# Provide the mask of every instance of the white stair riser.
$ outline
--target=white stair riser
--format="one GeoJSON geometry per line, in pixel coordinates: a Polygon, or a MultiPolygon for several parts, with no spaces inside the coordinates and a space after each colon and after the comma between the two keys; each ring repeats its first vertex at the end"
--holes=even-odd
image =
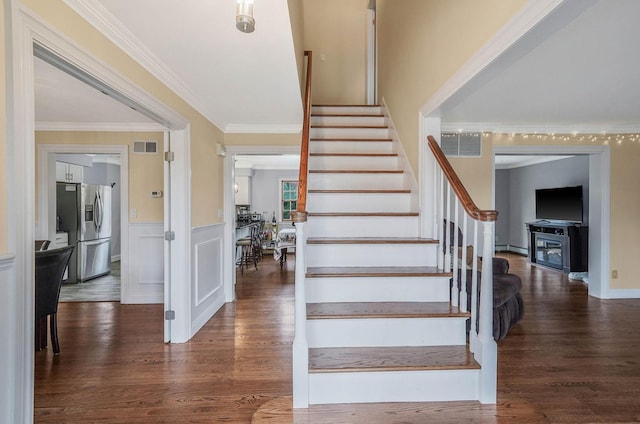
{"type": "Polygon", "coordinates": [[[347,115],[364,114],[381,114],[383,109],[379,106],[312,106],[312,114],[343,114],[347,115]]]}
{"type": "Polygon", "coordinates": [[[336,138],[340,137],[362,139],[372,138],[377,139],[390,138],[390,131],[386,128],[314,128],[313,126],[310,130],[310,138],[314,139],[319,138],[336,138]]]}
{"type": "Polygon", "coordinates": [[[320,125],[359,126],[381,126],[386,125],[384,116],[363,116],[359,117],[353,116],[327,116],[319,115],[315,116],[311,115],[310,125],[320,125]]]}
{"type": "Polygon", "coordinates": [[[325,141],[311,140],[309,145],[310,153],[393,153],[393,143],[390,141],[325,141]]]}
{"type": "Polygon", "coordinates": [[[462,318],[388,318],[346,319],[338,318],[336,319],[307,319],[307,326],[308,343],[310,348],[331,347],[363,347],[392,346],[425,346],[464,345],[466,341],[466,319],[462,318]]]}
{"type": "Polygon", "coordinates": [[[419,237],[418,217],[326,217],[310,216],[307,225],[308,237],[419,237]]]}
{"type": "Polygon", "coordinates": [[[405,173],[390,173],[386,174],[366,173],[324,173],[309,173],[308,178],[308,189],[342,189],[346,190],[365,189],[377,189],[381,190],[388,189],[403,189],[407,187],[405,173]]]}
{"type": "Polygon", "coordinates": [[[476,400],[479,395],[478,391],[480,375],[480,370],[432,370],[428,371],[327,373],[310,373],[309,378],[309,404],[316,404],[359,403],[382,402],[419,402],[476,400]]]}
{"type": "Polygon", "coordinates": [[[398,156],[311,156],[309,158],[309,169],[314,170],[400,170],[398,156]]]}
{"type": "Polygon", "coordinates": [[[308,303],[353,302],[448,302],[450,297],[450,279],[446,277],[325,277],[311,278],[307,277],[306,282],[306,297],[308,303]]]}
{"type": "Polygon", "coordinates": [[[437,262],[437,244],[369,244],[365,245],[357,244],[307,244],[307,267],[370,267],[381,266],[386,267],[435,266],[437,262]]]}
{"type": "Polygon", "coordinates": [[[308,193],[307,202],[307,210],[311,212],[409,212],[412,210],[411,205],[411,193],[308,193]]]}

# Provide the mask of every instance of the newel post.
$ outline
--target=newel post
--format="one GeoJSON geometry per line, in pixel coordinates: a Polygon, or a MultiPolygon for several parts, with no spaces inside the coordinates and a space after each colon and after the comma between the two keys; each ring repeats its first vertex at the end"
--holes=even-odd
{"type": "Polygon", "coordinates": [[[295,332],[292,349],[293,349],[293,408],[307,408],[309,404],[308,356],[308,343],[306,331],[306,300],[305,285],[306,263],[305,253],[306,239],[305,229],[307,218],[307,212],[294,212],[294,217],[296,233],[295,276],[295,332]]]}
{"type": "Polygon", "coordinates": [[[497,345],[493,337],[493,266],[492,262],[493,254],[493,248],[494,222],[483,222],[483,254],[481,278],[479,322],[479,333],[478,340],[480,344],[480,361],[481,365],[480,394],[480,403],[495,403],[497,396],[497,345]]]}

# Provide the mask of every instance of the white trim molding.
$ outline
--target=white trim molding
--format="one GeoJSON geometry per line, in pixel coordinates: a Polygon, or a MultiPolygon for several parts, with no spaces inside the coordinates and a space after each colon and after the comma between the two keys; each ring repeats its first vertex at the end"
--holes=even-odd
{"type": "Polygon", "coordinates": [[[607,292],[606,299],[635,299],[640,298],[640,289],[608,289],[607,292]]]}
{"type": "Polygon", "coordinates": [[[192,280],[191,284],[192,288],[191,309],[192,318],[191,331],[194,334],[223,306],[226,300],[224,279],[224,244],[225,224],[213,224],[192,229],[192,280]]]}

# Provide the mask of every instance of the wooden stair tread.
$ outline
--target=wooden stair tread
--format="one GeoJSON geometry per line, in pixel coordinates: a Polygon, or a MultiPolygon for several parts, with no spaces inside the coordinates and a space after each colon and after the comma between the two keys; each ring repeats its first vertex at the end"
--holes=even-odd
{"type": "Polygon", "coordinates": [[[377,118],[384,117],[384,114],[352,114],[346,113],[342,114],[336,113],[328,114],[316,113],[312,113],[311,116],[314,117],[368,117],[377,118]]]}
{"type": "Polygon", "coordinates": [[[367,189],[337,190],[309,189],[307,193],[319,193],[342,194],[344,193],[349,194],[382,194],[411,193],[411,189],[396,189],[398,190],[390,189],[391,190],[367,189]]]}
{"type": "Polygon", "coordinates": [[[371,217],[412,217],[420,215],[416,212],[316,212],[314,213],[308,213],[309,217],[371,217]]]}
{"type": "Polygon", "coordinates": [[[307,239],[307,244],[437,244],[438,240],[423,238],[412,238],[390,237],[353,237],[349,238],[333,237],[316,237],[307,239]]]}
{"type": "Polygon", "coordinates": [[[365,319],[380,318],[437,318],[460,317],[468,317],[469,313],[460,311],[459,307],[453,306],[448,302],[334,302],[330,303],[311,303],[307,304],[307,319],[356,319],[361,318],[365,319]]]}
{"type": "Polygon", "coordinates": [[[354,138],[336,137],[331,138],[310,138],[310,142],[318,141],[321,142],[390,142],[394,141],[390,138],[354,138]]]}
{"type": "Polygon", "coordinates": [[[337,129],[386,129],[390,128],[386,125],[310,125],[310,128],[316,128],[337,129]]]}
{"type": "Polygon", "coordinates": [[[317,173],[340,174],[353,173],[356,174],[403,174],[405,170],[309,170],[308,173],[317,173]]]}
{"type": "Polygon", "coordinates": [[[312,107],[326,107],[347,108],[376,108],[381,106],[377,104],[374,105],[366,104],[360,104],[362,105],[356,104],[341,104],[343,105],[337,104],[312,104],[312,107]]]}
{"type": "Polygon", "coordinates": [[[306,277],[312,278],[316,277],[409,277],[452,277],[452,272],[446,272],[434,266],[420,266],[418,267],[311,267],[307,268],[306,277]]]}
{"type": "Polygon", "coordinates": [[[331,157],[335,156],[342,157],[396,157],[399,155],[396,153],[310,153],[310,156],[325,157],[331,157]]]}
{"type": "Polygon", "coordinates": [[[309,373],[352,372],[420,371],[425,370],[480,369],[480,365],[475,360],[466,345],[452,346],[385,347],[318,348],[309,349],[309,373]]]}

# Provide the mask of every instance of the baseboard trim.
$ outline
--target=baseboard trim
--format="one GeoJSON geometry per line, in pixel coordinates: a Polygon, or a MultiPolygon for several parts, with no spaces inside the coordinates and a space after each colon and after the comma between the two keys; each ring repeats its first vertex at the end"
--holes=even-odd
{"type": "Polygon", "coordinates": [[[640,289],[608,289],[606,295],[606,299],[631,299],[640,298],[640,289]]]}

